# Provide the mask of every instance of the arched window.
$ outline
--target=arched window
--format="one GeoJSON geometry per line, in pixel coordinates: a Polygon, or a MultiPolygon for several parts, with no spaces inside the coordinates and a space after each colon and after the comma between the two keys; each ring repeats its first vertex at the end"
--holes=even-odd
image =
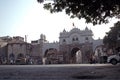
{"type": "Polygon", "coordinates": [[[74,37],[72,40],[73,41],[75,41],[74,37]]]}
{"type": "Polygon", "coordinates": [[[77,38],[76,36],[72,38],[72,41],[79,41],[78,36],[77,38]]]}
{"type": "Polygon", "coordinates": [[[76,41],[78,41],[78,37],[76,37],[76,41]]]}
{"type": "Polygon", "coordinates": [[[66,42],[65,38],[64,40],[63,38],[63,42],[66,42]]]}
{"type": "Polygon", "coordinates": [[[87,36],[85,39],[85,40],[89,40],[87,36]]]}

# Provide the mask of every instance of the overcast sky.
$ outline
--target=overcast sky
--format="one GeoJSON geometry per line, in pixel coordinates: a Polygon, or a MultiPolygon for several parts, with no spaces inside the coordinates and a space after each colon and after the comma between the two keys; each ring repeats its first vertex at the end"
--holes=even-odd
{"type": "Polygon", "coordinates": [[[59,33],[63,31],[63,29],[66,29],[66,31],[70,31],[73,28],[72,23],[74,23],[76,27],[82,30],[84,30],[86,26],[93,31],[94,35],[93,37],[94,39],[103,38],[105,34],[105,32],[108,32],[110,27],[114,25],[112,24],[116,22],[116,20],[111,20],[111,23],[106,25],[105,24],[101,25],[94,26],[89,24],[89,25],[84,22],[84,19],[80,20],[76,19],[70,19],[69,16],[65,15],[65,13],[64,12],[52,14],[49,13],[49,11],[44,10],[42,5],[37,2],[37,0],[0,0],[0,37],[5,36],[12,36],[10,37],[16,36],[20,36],[24,37],[26,35],[29,42],[32,40],[36,40],[40,38],[40,35],[41,33],[46,35],[46,37],[49,42],[58,41],[59,39],[59,33]]]}

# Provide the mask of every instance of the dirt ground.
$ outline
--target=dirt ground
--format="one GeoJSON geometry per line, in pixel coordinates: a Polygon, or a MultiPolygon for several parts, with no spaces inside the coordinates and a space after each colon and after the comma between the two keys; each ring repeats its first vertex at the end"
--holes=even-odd
{"type": "Polygon", "coordinates": [[[97,80],[120,80],[120,66],[119,64],[114,66],[115,65],[107,64],[63,64],[61,65],[0,65],[0,80],[84,80],[82,79],[87,80],[94,80],[92,79],[97,80]]]}

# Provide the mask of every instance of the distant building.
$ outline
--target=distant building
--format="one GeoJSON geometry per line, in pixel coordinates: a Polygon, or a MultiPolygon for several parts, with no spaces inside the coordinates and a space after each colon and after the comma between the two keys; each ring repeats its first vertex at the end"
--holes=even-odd
{"type": "Polygon", "coordinates": [[[91,55],[95,54],[93,53],[95,49],[95,47],[96,47],[103,44],[101,39],[95,40],[92,38],[93,34],[91,30],[89,30],[86,26],[85,30],[81,30],[75,27],[75,29],[74,27],[71,31],[67,32],[64,28],[63,32],[61,32],[59,38],[59,42],[57,42],[49,43],[46,39],[45,35],[41,34],[40,39],[37,41],[32,41],[32,44],[37,45],[39,45],[40,49],[40,53],[43,61],[43,64],[50,64],[63,63],[67,64],[76,63],[89,63],[90,61],[91,55]]]}
{"type": "Polygon", "coordinates": [[[72,30],[68,31],[65,30],[65,29],[60,33],[59,38],[59,42],[56,42],[50,43],[46,40],[46,36],[43,34],[40,35],[40,39],[36,40],[30,42],[32,43],[27,43],[25,38],[25,42],[24,39],[24,38],[19,36],[13,37],[5,36],[7,37],[0,37],[0,60],[5,61],[3,62],[7,61],[7,63],[12,64],[22,63],[29,64],[63,64],[61,63],[68,64],[74,64],[89,63],[92,55],[94,55],[94,51],[96,50],[99,45],[103,45],[102,41],[101,39],[95,40],[92,38],[93,34],[92,30],[91,30],[86,27],[85,30],[81,30],[75,27],[72,30]]]}
{"type": "Polygon", "coordinates": [[[25,42],[23,37],[17,36],[15,37],[13,37],[11,41],[8,42],[7,47],[8,61],[9,63],[13,64],[17,62],[18,60],[18,63],[26,63],[27,58],[31,55],[31,48],[30,50],[31,45],[30,44],[25,42]],[[20,62],[20,60],[22,61],[24,62],[20,62]]]}
{"type": "Polygon", "coordinates": [[[3,64],[7,62],[7,39],[4,40],[3,38],[4,37],[0,38],[0,64],[3,64]]]}

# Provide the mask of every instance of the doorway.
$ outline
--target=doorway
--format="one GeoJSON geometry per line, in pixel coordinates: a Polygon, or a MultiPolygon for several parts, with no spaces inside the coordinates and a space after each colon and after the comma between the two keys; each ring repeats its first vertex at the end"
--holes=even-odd
{"type": "Polygon", "coordinates": [[[71,52],[70,59],[70,63],[77,64],[83,63],[82,62],[82,54],[80,49],[78,48],[73,48],[71,52]]]}

